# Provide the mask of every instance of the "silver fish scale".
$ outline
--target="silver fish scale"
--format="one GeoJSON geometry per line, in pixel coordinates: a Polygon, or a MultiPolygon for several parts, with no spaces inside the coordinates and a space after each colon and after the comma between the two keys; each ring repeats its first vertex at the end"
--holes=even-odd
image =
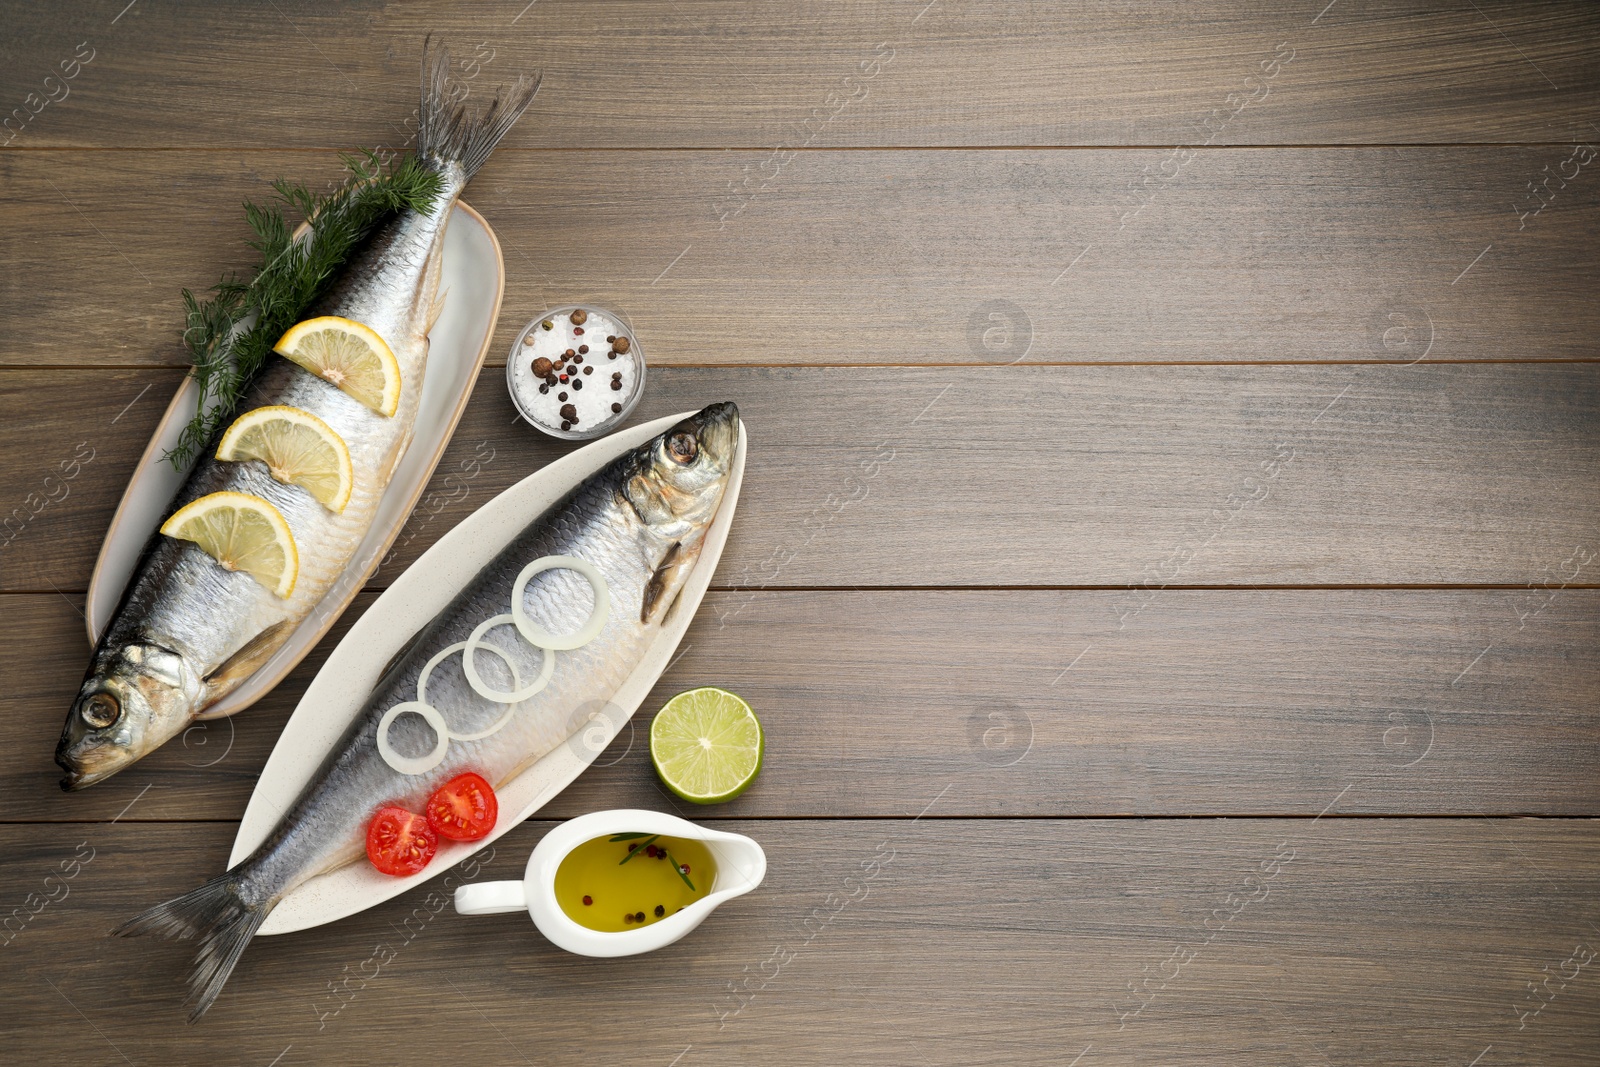
{"type": "MultiPolygon", "coordinates": [[[[293,533],[300,569],[292,595],[283,600],[245,573],[225,570],[196,545],[155,534],[131,582],[127,600],[109,626],[100,646],[111,651],[129,641],[147,640],[184,655],[197,679],[214,670],[259,633],[283,621],[280,645],[350,565],[367,565],[352,558],[371,525],[389,479],[412,434],[428,355],[427,327],[437,287],[438,259],[447,218],[464,183],[459,174],[447,174],[446,190],[429,215],[405,211],[375,234],[334,288],[307,316],[338,315],[370,326],[391,346],[402,373],[402,390],[396,415],[387,418],[282,357],[272,355],[238,408],[242,412],[269,405],[286,405],[312,412],[338,433],[350,450],[353,473],[352,499],[340,514],[329,512],[303,489],[274,481],[261,462],[226,463],[215,460],[213,440],[173,503],[173,510],[207,494],[230,490],[263,498],[279,509],[293,533]]],[[[201,703],[213,703],[243,680],[242,676],[209,687],[201,703]]]]}
{"type": "MultiPolygon", "coordinates": [[[[417,812],[433,789],[463,771],[476,771],[498,786],[578,733],[594,711],[603,708],[640,660],[659,626],[640,621],[644,590],[667,546],[636,512],[621,493],[624,478],[620,461],[586,484],[502,551],[425,631],[379,685],[355,723],[257,856],[245,883],[263,898],[288,891],[311,875],[358,858],[363,852],[366,826],[375,808],[391,802],[417,812]],[[417,699],[417,681],[423,667],[437,652],[466,639],[483,620],[510,611],[513,582],[528,562],[549,555],[572,555],[592,563],[605,578],[610,598],[609,616],[597,638],[576,650],[557,652],[552,678],[543,690],[517,705],[504,729],[479,741],[451,741],[443,762],[427,773],[410,777],[391,768],[376,749],[377,724],[394,704],[417,699]]],[[[556,633],[574,632],[588,619],[592,602],[587,579],[569,570],[547,570],[532,578],[523,595],[530,619],[556,633]]],[[[440,709],[452,729],[463,733],[479,731],[505,711],[468,688],[459,652],[438,663],[427,682],[428,703],[440,709]]],[[[402,714],[392,722],[388,736],[400,755],[419,756],[434,749],[435,734],[419,715],[402,714]]],[[[483,639],[511,655],[525,685],[537,674],[541,655],[509,625],[490,630],[483,639]]],[[[497,687],[509,684],[493,655],[480,651],[476,662],[486,684],[497,687]]]]}

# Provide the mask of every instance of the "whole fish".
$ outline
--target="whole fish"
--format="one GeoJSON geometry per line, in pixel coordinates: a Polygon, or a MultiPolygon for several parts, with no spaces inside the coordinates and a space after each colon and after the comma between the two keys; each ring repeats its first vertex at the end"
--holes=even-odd
{"type": "MultiPolygon", "coordinates": [[[[475,771],[497,787],[581,731],[634,671],[670,613],[721,503],[737,446],[739,417],[732,402],[706,408],[591,476],[514,538],[396,657],[347,732],[264,844],[232,870],[181,897],[147,911],[115,931],[123,935],[151,933],[203,941],[190,980],[191,1022],[212,1004],[249,940],[279,900],[308,879],[363,858],[366,827],[377,808],[391,803],[418,812],[432,791],[461,772],[475,771]],[[574,650],[556,652],[545,688],[514,704],[490,702],[468,683],[461,645],[479,629],[482,643],[473,657],[480,683],[506,697],[536,680],[548,654],[520,638],[521,628],[508,621],[478,629],[513,612],[513,591],[528,565],[550,556],[575,557],[597,570],[610,605],[597,636],[574,650]],[[420,702],[437,711],[448,730],[444,738],[419,714],[395,714],[387,738],[400,762],[425,759],[447,738],[440,762],[415,774],[396,769],[379,749],[379,730],[391,708],[420,702]]],[[[592,618],[599,598],[589,579],[571,568],[539,570],[523,587],[520,600],[527,621],[553,635],[575,634],[592,618]]]]}
{"type": "Polygon", "coordinates": [[[412,436],[428,355],[427,333],[435,317],[444,235],[454,204],[466,184],[531,100],[538,83],[521,80],[479,114],[470,114],[447,98],[448,54],[441,48],[425,58],[417,142],[418,158],[442,177],[442,191],[427,214],[406,210],[379,226],[352,257],[340,277],[306,317],[336,315],[365,324],[385,339],[400,366],[401,390],[397,412],[387,417],[285,358],[271,356],[239,406],[241,412],[268,405],[290,405],[322,418],[349,446],[354,488],[345,509],[334,514],[300,487],[275,481],[262,461],[217,461],[214,438],[166,514],[213,492],[231,490],[263,498],[275,506],[287,522],[298,550],[299,574],[290,596],[282,599],[244,571],[226,570],[196,544],[155,533],[147,545],[115,614],[101,635],[57,747],[56,760],[66,773],[62,788],[75,790],[105,779],[163,744],[247,678],[283,644],[353,560],[376,515],[380,499],[412,436]]]}

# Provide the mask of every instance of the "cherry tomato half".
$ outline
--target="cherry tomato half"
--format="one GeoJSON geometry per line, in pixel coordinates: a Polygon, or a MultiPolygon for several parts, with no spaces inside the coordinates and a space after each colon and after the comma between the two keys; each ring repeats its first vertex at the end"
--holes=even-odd
{"type": "Polygon", "coordinates": [[[437,836],[424,817],[396,806],[385,806],[378,811],[369,825],[367,836],[367,852],[369,860],[383,874],[405,876],[420,872],[431,861],[437,849],[437,836]]]}
{"type": "Polygon", "coordinates": [[[452,779],[434,792],[429,798],[424,809],[429,826],[440,836],[451,840],[470,841],[481,839],[493,830],[498,817],[498,802],[492,787],[483,777],[468,771],[452,779]]]}

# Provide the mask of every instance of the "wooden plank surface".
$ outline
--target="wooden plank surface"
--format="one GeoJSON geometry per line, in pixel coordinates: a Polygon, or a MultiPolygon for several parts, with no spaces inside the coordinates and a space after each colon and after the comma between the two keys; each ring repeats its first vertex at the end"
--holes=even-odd
{"type": "MultiPolygon", "coordinates": [[[[729,196],[726,186],[760,158],[757,152],[502,152],[470,188],[469,198],[492,222],[504,248],[509,284],[490,363],[502,365],[513,335],[533,314],[580,299],[625,313],[654,364],[951,364],[1413,360],[1593,359],[1597,354],[1589,280],[1600,270],[1600,254],[1589,237],[1600,218],[1600,184],[1592,147],[1209,149],[1175,160],[1165,150],[806,152],[772,181],[729,196]],[[1543,211],[1526,185],[1552,174],[1543,211]]],[[[0,156],[0,181],[17,208],[0,249],[14,269],[0,284],[0,313],[12,324],[0,346],[0,364],[183,365],[181,289],[202,289],[250,263],[239,202],[269,197],[268,180],[281,175],[317,185],[334,179],[338,167],[326,153],[43,152],[0,156]]]]}
{"type": "MultiPolygon", "coordinates": [[[[733,822],[763,843],[771,862],[766,885],[727,905],[682,943],[627,961],[565,955],[542,940],[524,915],[459,918],[425,887],[326,929],[255,941],[214,1010],[195,1027],[182,1024],[177,979],[189,962],[190,945],[109,939],[104,932],[137,909],[187,889],[222,866],[232,824],[0,828],[0,868],[8,885],[64,897],[33,915],[7,945],[8,1008],[0,1027],[17,1062],[289,1064],[367,1062],[782,1064],[1093,1064],[1471,1063],[1523,1064],[1591,1062],[1600,1006],[1594,959],[1600,848],[1590,821],[1339,820],[1163,821],[929,820],[733,822]],[[46,875],[78,857],[77,877],[42,887],[46,875]]],[[[513,877],[548,824],[531,823],[505,837],[478,878],[513,877]]],[[[908,793],[908,808],[933,799],[908,793]]]]}
{"type": "MultiPolygon", "coordinates": [[[[724,586],[1041,585],[1099,586],[1377,584],[1527,584],[1562,566],[1566,583],[1593,583],[1600,513],[1600,367],[1592,363],[1443,365],[1411,366],[896,369],[667,369],[653,375],[639,420],[729,399],[740,403],[753,442],[740,515],[718,573],[724,586]]],[[[62,492],[43,480],[84,447],[94,454],[58,504],[44,506],[0,555],[0,590],[46,592],[84,590],[111,514],[178,372],[161,370],[15,370],[0,379],[0,500],[25,501],[29,493],[62,492]]],[[[379,577],[380,586],[483,501],[558,455],[558,449],[514,418],[501,372],[486,370],[427,496],[379,577]],[[462,483],[460,467],[468,456],[488,457],[476,478],[462,483]]]]}
{"type": "MultiPolygon", "coordinates": [[[[656,785],[645,745],[649,719],[671,694],[702,684],[727,685],[751,701],[769,733],[766,765],[760,783],[732,805],[685,813],[697,818],[915,816],[906,796],[941,794],[940,814],[961,816],[1316,815],[1339,793],[1339,812],[1353,814],[1586,814],[1600,808],[1600,590],[1167,591],[1119,631],[1126,593],[1066,591],[712,592],[685,639],[684,650],[613,744],[543,814],[563,818],[614,806],[674,810],[674,801],[656,785]]],[[[232,720],[197,725],[126,773],[80,794],[61,795],[50,753],[87,661],[78,596],[0,596],[0,647],[38,647],[37,655],[0,660],[0,717],[11,726],[12,743],[0,751],[0,811],[5,821],[107,820],[141,797],[123,821],[238,818],[280,729],[333,644],[372,600],[365,594],[313,656],[260,704],[232,720]]]]}
{"type": "Polygon", "coordinates": [[[1403,0],[1283,5],[1269,0],[1224,0],[1151,9],[1132,3],[1029,4],[879,0],[870,3],[732,4],[708,0],[544,0],[538,3],[372,5],[356,10],[298,0],[175,7],[70,0],[61,6],[15,6],[0,60],[7,106],[38,108],[11,146],[209,147],[234,153],[256,147],[342,147],[403,141],[423,35],[440,33],[458,48],[457,82],[473,93],[536,67],[546,71],[545,88],[515,142],[520,146],[693,147],[1104,144],[1230,144],[1545,141],[1592,137],[1590,99],[1600,83],[1595,9],[1581,0],[1532,6],[1497,0],[1439,7],[1403,0]],[[63,88],[42,83],[86,41],[92,59],[63,88]],[[30,92],[60,96],[58,103],[24,105],[30,92]]]}
{"type": "MultiPolygon", "coordinates": [[[[1600,394],[1595,307],[1600,9],[1586,3],[1210,0],[1201,4],[629,0],[335,5],[69,1],[6,8],[0,80],[11,118],[0,138],[0,557],[0,710],[13,743],[0,753],[0,1035],[6,1063],[301,1063],[987,1064],[1591,1064],[1600,1024],[1600,774],[1600,394]],[[712,594],[635,726],[680,688],[723,683],[752,699],[769,731],[763,778],[733,805],[687,813],[758,837],[772,860],[767,883],[664,952],[615,962],[561,955],[517,916],[465,920],[424,889],[320,931],[256,942],[210,1017],[185,1028],[178,1002],[188,946],[106,939],[111,925],[220,871],[246,798],[280,728],[328,649],[404,566],[490,497],[563,452],[513,420],[498,367],[513,330],[538,310],[577,300],[627,313],[654,364],[640,419],[734,398],[753,442],[740,516],[712,594]],[[456,46],[455,86],[476,98],[519,71],[545,67],[542,95],[470,191],[506,248],[508,294],[487,369],[437,477],[369,591],[286,684],[241,718],[196,729],[108,783],[63,796],[49,754],[86,660],[81,593],[122,486],[180,375],[177,292],[246,265],[239,203],[280,175],[327,183],[337,149],[406,146],[420,39],[432,31],[456,46]]],[[[514,877],[552,820],[615,805],[669,810],[634,729],[534,822],[512,831],[477,877],[514,877]]]]}

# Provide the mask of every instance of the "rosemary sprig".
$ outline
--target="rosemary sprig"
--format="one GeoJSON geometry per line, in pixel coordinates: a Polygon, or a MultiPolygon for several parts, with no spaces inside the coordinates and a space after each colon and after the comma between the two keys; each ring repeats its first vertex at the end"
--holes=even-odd
{"type": "MultiPolygon", "coordinates": [[[[631,846],[625,858],[619,862],[619,866],[625,864],[638,855],[644,854],[647,846],[656,840],[660,836],[658,835],[648,835],[647,839],[635,846],[631,846]]],[[[620,838],[612,838],[613,842],[620,838]]]]}
{"type": "Polygon", "coordinates": [[[691,891],[695,891],[694,885],[682,868],[668,850],[667,855],[668,862],[672,865],[675,872],[691,891]]]}
{"type": "MultiPolygon", "coordinates": [[[[623,833],[612,836],[609,840],[615,842],[647,838],[631,848],[623,860],[619,861],[619,866],[625,864],[638,855],[645,854],[646,847],[658,839],[660,834],[649,835],[642,833],[623,833]]],[[[670,851],[663,847],[658,846],[658,850],[664,854],[675,872],[691,891],[695,891],[694,885],[670,851]]]]}
{"type": "Polygon", "coordinates": [[[204,301],[187,289],[183,291],[187,322],[182,339],[189,352],[200,393],[199,410],[166,458],[179,470],[197,456],[224,422],[229,420],[278,339],[323,294],[361,240],[393,212],[407,208],[426,213],[440,193],[443,179],[412,155],[386,169],[375,152],[341,157],[349,173],[345,182],[331,193],[316,196],[304,186],[279,179],[272,183],[276,196],[267,206],[245,202],[246,219],[256,237],[248,243],[262,255],[248,281],[227,274],[204,301]],[[307,238],[295,242],[286,208],[312,223],[307,238]]]}

